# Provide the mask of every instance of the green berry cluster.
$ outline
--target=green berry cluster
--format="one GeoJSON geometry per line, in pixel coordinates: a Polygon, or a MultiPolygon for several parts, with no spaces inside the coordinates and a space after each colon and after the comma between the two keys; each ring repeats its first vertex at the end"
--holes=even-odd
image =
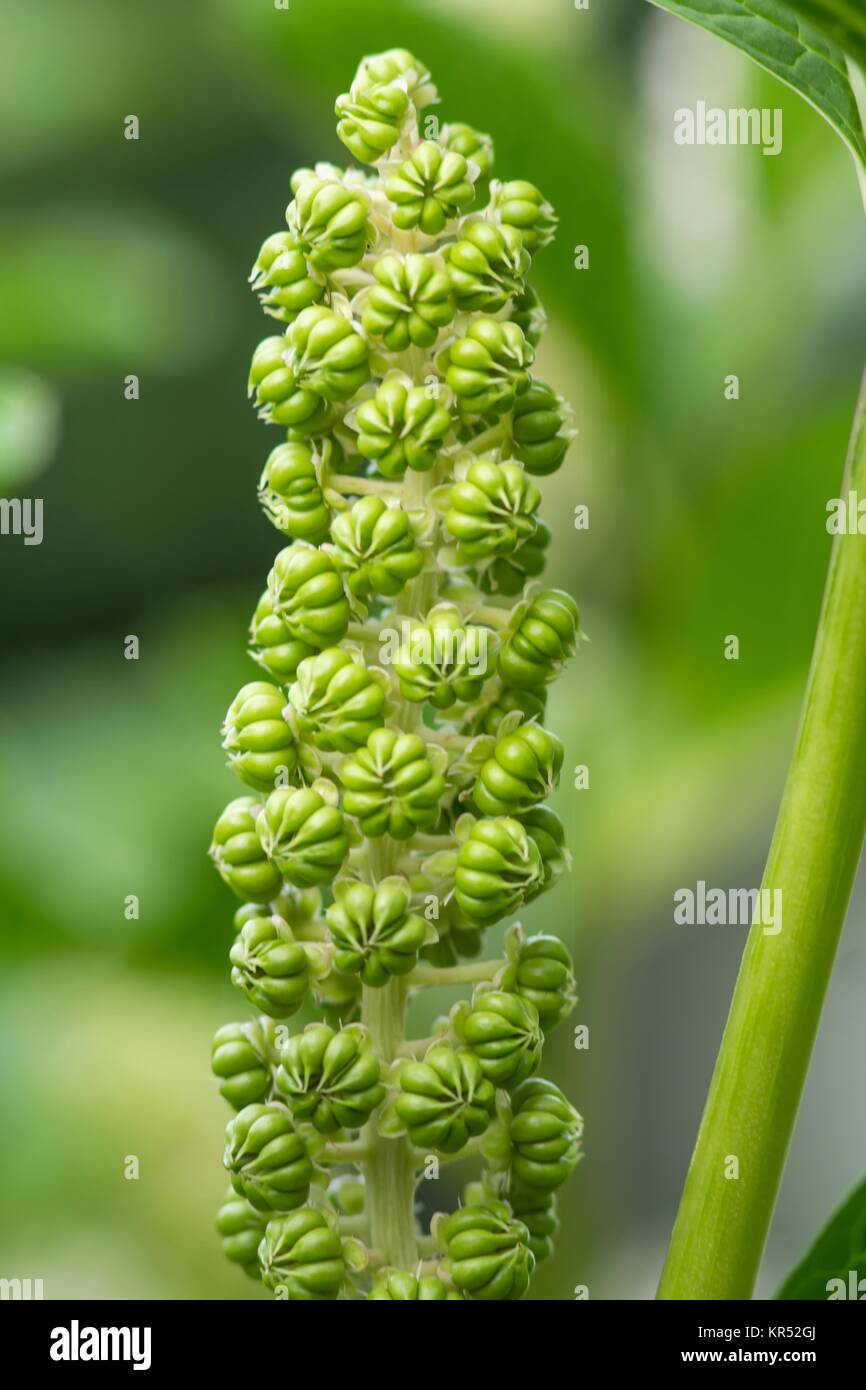
{"type": "Polygon", "coordinates": [[[230,955],[231,980],[255,1012],[218,1030],[212,1068],[234,1115],[226,1130],[224,1163],[232,1182],[217,1220],[226,1255],[278,1296],[292,1299],[507,1300],[525,1295],[535,1263],[550,1254],[557,1225],[555,1192],[579,1158],[581,1119],[561,1091],[537,1076],[545,1036],[575,1004],[572,958],[558,937],[509,929],[503,958],[480,960],[484,931],[550,888],[568,865],[563,826],[545,802],[559,780],[564,747],[543,724],[547,689],[579,642],[578,610],[568,593],[540,585],[549,533],[541,518],[538,479],[559,468],[573,433],[568,409],[553,388],[530,374],[545,312],[527,281],[532,259],[553,238],[556,216],[534,184],[494,180],[493,142],[480,131],[418,115],[438,99],[427,69],[402,48],[366,58],[336,108],[339,138],[361,167],[323,164],[294,173],[285,228],[264,241],[250,277],[264,309],[280,326],[254,352],[248,387],[260,417],[280,432],[258,484],[263,510],[283,539],[252,619],[249,650],[261,673],[233,698],[223,725],[223,747],[245,790],[218,817],[210,852],[218,872],[240,901],[230,955]],[[484,1169],[456,1212],[418,1230],[414,1190],[429,1161],[478,1153],[484,1169]],[[423,1041],[406,1038],[406,1006],[417,989],[461,982],[475,987],[423,1041]]]}

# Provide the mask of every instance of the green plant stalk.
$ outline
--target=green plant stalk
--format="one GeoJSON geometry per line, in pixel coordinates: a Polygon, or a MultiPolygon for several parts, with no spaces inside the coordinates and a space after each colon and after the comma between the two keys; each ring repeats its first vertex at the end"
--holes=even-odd
{"type": "MultiPolygon", "coordinates": [[[[414,1195],[417,1178],[412,1147],[406,1137],[386,1139],[376,1133],[374,1120],[365,1129],[365,1140],[371,1151],[363,1165],[370,1225],[370,1245],[382,1254],[384,1263],[405,1269],[413,1269],[418,1259],[414,1213],[414,1195]]],[[[405,1014],[406,992],[403,981],[396,977],[388,985],[376,989],[364,987],[362,1001],[362,1021],[369,1030],[372,1043],[384,1062],[393,1061],[405,1036],[405,1014]]]]}
{"type": "MultiPolygon", "coordinates": [[[[835,536],[800,728],[763,880],[763,889],[782,891],[782,931],[772,936],[756,921],[751,928],[658,1292],[659,1299],[750,1299],[768,1232],[826,992],[866,831],[866,538],[856,533],[835,536]],[[736,1158],[739,1176],[730,1176],[736,1158]]],[[[866,498],[866,381],[864,377],[841,494],[847,500],[849,489],[866,498]]]]}

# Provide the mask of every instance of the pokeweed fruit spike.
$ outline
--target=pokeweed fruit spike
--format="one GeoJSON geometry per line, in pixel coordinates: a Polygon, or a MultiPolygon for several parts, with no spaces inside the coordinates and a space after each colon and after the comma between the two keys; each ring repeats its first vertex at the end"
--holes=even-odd
{"type": "Polygon", "coordinates": [[[550,1255],[558,1228],[555,1192],[579,1158],[582,1121],[567,1096],[538,1074],[545,1038],[576,1002],[572,957],[557,936],[509,930],[502,959],[478,960],[485,931],[552,886],[570,862],[561,823],[545,803],[559,780],[565,750],[545,718],[546,691],[580,639],[578,608],[569,594],[540,584],[551,534],[540,514],[543,478],[561,466],[574,433],[568,404],[531,370],[547,317],[527,275],[557,226],[554,211],[533,182],[495,178],[492,138],[460,122],[439,126],[422,114],[438,97],[429,72],[411,52],[397,48],[365,58],[336,107],[338,136],[360,167],[321,163],[294,173],[284,227],[265,237],[249,279],[273,325],[253,354],[248,388],[260,418],[278,431],[258,475],[259,502],[279,537],[250,628],[250,654],[261,670],[234,695],[221,728],[224,753],[243,787],[217,820],[210,852],[218,871],[243,904],[235,912],[230,976],[251,1012],[217,1031],[211,1067],[231,1111],[223,1158],[232,1183],[216,1218],[226,1256],[278,1298],[448,1301],[521,1299],[537,1262],[550,1255]],[[482,1168],[457,1210],[419,1230],[414,1193],[422,1171],[432,1159],[476,1158],[482,1168]],[[414,991],[437,985],[473,987],[426,1043],[406,1037],[406,1003],[414,991]]]}

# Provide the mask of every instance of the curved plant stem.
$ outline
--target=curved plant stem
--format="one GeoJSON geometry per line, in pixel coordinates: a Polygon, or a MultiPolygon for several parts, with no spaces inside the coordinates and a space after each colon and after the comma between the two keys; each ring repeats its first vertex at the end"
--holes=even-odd
{"type": "MultiPolygon", "coordinates": [[[[770,1222],[866,828],[866,537],[855,532],[835,538],[799,732],[763,880],[763,888],[781,892],[782,930],[772,935],[757,920],[751,928],[658,1293],[660,1299],[748,1299],[752,1293],[770,1222]]],[[[849,489],[866,499],[866,377],[857,410],[842,495],[847,502],[849,489]]]]}

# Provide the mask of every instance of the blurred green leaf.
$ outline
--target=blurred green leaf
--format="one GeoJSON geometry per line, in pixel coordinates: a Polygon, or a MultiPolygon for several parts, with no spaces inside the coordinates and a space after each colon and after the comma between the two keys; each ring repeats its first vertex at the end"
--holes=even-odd
{"type": "MultiPolygon", "coordinates": [[[[815,28],[798,18],[795,5],[765,0],[651,0],[658,6],[701,27],[738,48],[805,98],[836,130],[849,147],[861,171],[866,171],[866,140],[856,98],[848,76],[844,52],[815,28]]],[[[826,11],[848,9],[838,0],[832,6],[828,0],[814,0],[809,9],[826,11]]]]}
{"type": "Polygon", "coordinates": [[[25,369],[4,363],[0,368],[0,491],[7,493],[46,467],[54,452],[58,441],[60,414],[58,399],[50,386],[39,377],[25,369]]]}
{"type": "Polygon", "coordinates": [[[859,1288],[850,1293],[849,1276],[853,1271],[856,1283],[866,1276],[866,1177],[834,1214],[800,1263],[785,1281],[775,1297],[780,1300],[828,1301],[830,1280],[840,1280],[845,1289],[837,1292],[838,1297],[860,1299],[859,1288]]]}
{"type": "Polygon", "coordinates": [[[210,359],[227,328],[226,300],[219,271],[211,252],[195,242],[168,216],[148,208],[101,209],[54,206],[0,224],[0,299],[5,307],[0,324],[0,355],[25,361],[42,371],[60,364],[71,374],[107,365],[135,372],[148,368],[167,375],[210,359]]]}

